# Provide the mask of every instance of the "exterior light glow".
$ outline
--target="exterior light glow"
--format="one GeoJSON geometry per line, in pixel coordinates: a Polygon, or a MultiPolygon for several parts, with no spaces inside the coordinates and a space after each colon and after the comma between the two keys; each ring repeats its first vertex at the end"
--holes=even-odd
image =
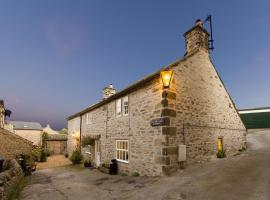
{"type": "Polygon", "coordinates": [[[223,139],[222,138],[218,138],[218,151],[223,151],[223,139]]]}
{"type": "Polygon", "coordinates": [[[172,81],[173,71],[171,70],[165,70],[167,71],[162,71],[160,72],[163,84],[164,89],[165,88],[169,88],[170,87],[171,79],[172,81]]]}

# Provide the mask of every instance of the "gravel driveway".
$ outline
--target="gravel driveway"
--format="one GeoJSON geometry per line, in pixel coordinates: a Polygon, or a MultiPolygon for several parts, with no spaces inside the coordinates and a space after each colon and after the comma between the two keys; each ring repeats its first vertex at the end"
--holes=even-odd
{"type": "Polygon", "coordinates": [[[157,200],[161,199],[168,200],[243,200],[270,200],[270,130],[257,130],[248,133],[248,151],[237,156],[220,160],[216,160],[203,164],[194,166],[190,166],[186,169],[178,172],[172,176],[168,177],[141,177],[111,176],[103,174],[95,170],[84,169],[70,166],[37,171],[32,177],[32,182],[21,192],[20,200],[60,200],[64,199],[77,200],[87,200],[92,199],[96,200],[123,199],[148,199],[157,200]]]}

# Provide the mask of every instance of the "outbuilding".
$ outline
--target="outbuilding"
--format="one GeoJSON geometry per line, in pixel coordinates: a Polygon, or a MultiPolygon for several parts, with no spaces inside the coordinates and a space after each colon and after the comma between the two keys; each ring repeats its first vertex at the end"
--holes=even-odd
{"type": "Polygon", "coordinates": [[[240,108],[239,113],[247,129],[259,129],[270,128],[270,107],[262,107],[260,108],[245,109],[241,109],[240,108]]]}

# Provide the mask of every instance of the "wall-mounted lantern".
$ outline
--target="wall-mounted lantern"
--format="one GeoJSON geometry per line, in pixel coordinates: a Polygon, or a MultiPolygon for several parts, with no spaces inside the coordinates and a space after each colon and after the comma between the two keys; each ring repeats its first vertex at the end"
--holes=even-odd
{"type": "Polygon", "coordinates": [[[163,84],[163,88],[168,88],[170,87],[171,79],[172,81],[173,71],[171,70],[163,70],[165,71],[161,71],[160,73],[162,80],[163,84]]]}

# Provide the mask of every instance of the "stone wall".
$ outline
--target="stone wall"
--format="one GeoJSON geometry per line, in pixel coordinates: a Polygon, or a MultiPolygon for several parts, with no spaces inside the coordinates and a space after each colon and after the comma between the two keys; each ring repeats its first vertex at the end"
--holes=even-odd
{"type": "Polygon", "coordinates": [[[171,91],[176,94],[176,99],[171,101],[172,109],[176,109],[176,119],[171,121],[171,126],[176,127],[176,136],[174,140],[172,140],[175,146],[179,142],[187,145],[187,158],[189,162],[197,160],[200,161],[205,160],[216,154],[217,140],[218,137],[223,137],[224,146],[228,155],[235,153],[241,148],[246,146],[246,130],[233,103],[212,63],[207,51],[201,50],[195,53],[182,62],[172,68],[174,71],[174,78],[172,84],[171,91]]]}
{"type": "MultiPolygon", "coordinates": [[[[106,105],[91,111],[92,119],[92,124],[86,124],[86,114],[82,116],[82,137],[86,135],[100,135],[101,149],[101,163],[108,163],[115,157],[116,139],[125,139],[129,140],[129,163],[118,162],[120,173],[126,173],[130,174],[133,172],[138,172],[142,175],[162,175],[162,163],[158,163],[157,161],[162,152],[160,147],[162,140],[161,127],[152,127],[149,122],[154,118],[160,117],[161,110],[162,90],[162,84],[158,78],[150,82],[142,88],[140,88],[128,95],[129,101],[129,115],[125,116],[124,115],[117,117],[115,111],[115,100],[106,105]]],[[[92,154],[94,158],[94,148],[92,148],[92,154]]],[[[84,149],[88,151],[91,149],[84,149]]]]}
{"type": "Polygon", "coordinates": [[[76,117],[76,118],[69,120],[68,121],[68,133],[67,148],[67,152],[69,156],[71,155],[73,150],[75,150],[76,146],[76,141],[75,137],[79,137],[80,129],[80,117],[76,117]]]}
{"type": "Polygon", "coordinates": [[[32,145],[33,144],[29,141],[25,139],[20,137],[15,134],[3,129],[0,129],[0,156],[4,156],[6,160],[7,159],[10,159],[14,158],[18,155],[23,154],[31,155],[32,145]]]}
{"type": "Polygon", "coordinates": [[[6,170],[0,173],[0,200],[4,200],[8,199],[9,195],[15,190],[19,183],[22,179],[24,175],[22,170],[20,166],[15,159],[11,159],[13,160],[5,161],[5,164],[6,170]]]}

